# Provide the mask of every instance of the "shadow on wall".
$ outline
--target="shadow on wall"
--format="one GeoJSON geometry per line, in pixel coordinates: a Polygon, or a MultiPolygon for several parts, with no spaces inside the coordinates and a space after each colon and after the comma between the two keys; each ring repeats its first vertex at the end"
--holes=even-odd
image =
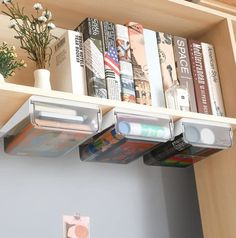
{"type": "Polygon", "coordinates": [[[184,237],[199,238],[203,237],[199,206],[198,201],[193,167],[182,169],[184,168],[162,168],[161,173],[163,186],[164,196],[166,204],[166,209],[167,219],[170,235],[169,233],[170,238],[183,238],[182,234],[184,230],[184,237]]]}

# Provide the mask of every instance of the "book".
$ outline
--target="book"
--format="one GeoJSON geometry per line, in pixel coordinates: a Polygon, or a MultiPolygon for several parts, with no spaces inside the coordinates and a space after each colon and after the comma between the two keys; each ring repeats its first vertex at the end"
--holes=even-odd
{"type": "Polygon", "coordinates": [[[52,44],[52,55],[50,67],[51,79],[51,85],[54,90],[62,91],[80,95],[87,95],[87,88],[86,79],[84,58],[83,39],[83,33],[69,30],[66,30],[65,32],[53,46],[52,44]]]}
{"type": "Polygon", "coordinates": [[[134,86],[133,73],[131,61],[130,50],[130,45],[128,33],[128,29],[127,27],[122,25],[116,24],[116,43],[118,55],[118,57],[120,65],[120,71],[121,89],[121,93],[122,101],[124,101],[136,103],[135,91],[134,86]]]}
{"type": "Polygon", "coordinates": [[[187,39],[182,37],[177,36],[173,36],[173,43],[174,51],[175,61],[177,76],[180,86],[184,87],[188,90],[190,107],[190,111],[195,112],[197,112],[197,108],[196,104],[195,95],[194,89],[192,72],[191,67],[189,55],[187,39]]]}
{"type": "Polygon", "coordinates": [[[148,29],[144,29],[144,43],[146,52],[148,68],[148,74],[150,82],[151,95],[152,101],[152,106],[159,107],[166,107],[165,102],[165,98],[163,89],[162,74],[161,75],[160,61],[158,53],[158,48],[157,43],[156,32],[148,29]]]}
{"type": "Polygon", "coordinates": [[[102,42],[102,36],[101,23],[99,20],[92,18],[86,18],[75,30],[83,33],[84,46],[85,58],[85,66],[87,82],[88,91],[88,95],[101,98],[107,98],[107,90],[105,77],[104,62],[104,56],[103,58],[104,52],[102,42]]]}
{"type": "Polygon", "coordinates": [[[105,77],[107,86],[108,98],[113,100],[117,100],[121,101],[121,94],[120,73],[120,69],[119,64],[118,55],[116,47],[116,31],[115,26],[112,22],[104,21],[100,23],[102,24],[103,39],[104,56],[105,72],[105,77]]]}
{"type": "Polygon", "coordinates": [[[164,92],[174,85],[178,85],[179,84],[177,78],[175,63],[173,47],[172,39],[172,35],[166,33],[160,32],[156,32],[158,48],[160,63],[162,75],[163,84],[164,92]]]}
{"type": "Polygon", "coordinates": [[[210,114],[212,114],[212,112],[209,93],[207,80],[206,75],[204,62],[203,58],[201,42],[196,40],[190,39],[189,38],[188,42],[191,66],[193,77],[194,87],[196,99],[197,107],[199,113],[210,114]]]}
{"type": "Polygon", "coordinates": [[[131,59],[133,74],[135,90],[136,98],[137,103],[145,105],[151,105],[151,95],[150,84],[148,76],[148,71],[146,55],[144,43],[143,27],[140,23],[130,22],[127,24],[128,28],[128,32],[130,41],[131,59]]]}
{"type": "Polygon", "coordinates": [[[203,57],[205,68],[208,86],[210,99],[212,111],[213,115],[220,116],[225,116],[225,112],[222,95],[221,91],[220,80],[217,65],[215,53],[214,46],[210,44],[205,43],[201,43],[202,49],[203,57]]]}

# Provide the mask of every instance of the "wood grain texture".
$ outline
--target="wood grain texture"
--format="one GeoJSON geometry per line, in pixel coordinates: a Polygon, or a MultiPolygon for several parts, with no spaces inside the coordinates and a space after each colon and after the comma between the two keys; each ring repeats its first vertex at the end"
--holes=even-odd
{"type": "Polygon", "coordinates": [[[196,1],[201,5],[204,6],[221,11],[222,11],[229,14],[236,15],[236,1],[234,0],[231,1],[227,0],[198,0],[200,1],[196,1]]]}
{"type": "Polygon", "coordinates": [[[26,86],[18,85],[7,83],[0,83],[0,106],[1,110],[0,117],[0,127],[4,125],[4,124],[28,98],[32,95],[37,95],[50,97],[55,98],[59,98],[78,101],[79,102],[84,102],[91,103],[99,105],[104,113],[105,113],[115,107],[133,110],[140,112],[149,112],[158,113],[166,115],[170,115],[174,121],[183,117],[187,118],[191,118],[227,123],[232,124],[236,128],[236,118],[231,118],[221,117],[197,113],[180,111],[171,109],[154,107],[126,102],[114,101],[115,100],[104,99],[87,96],[79,96],[69,93],[54,91],[40,89],[26,86]]]}
{"type": "Polygon", "coordinates": [[[236,79],[231,75],[236,75],[236,50],[235,45],[236,45],[232,21],[226,19],[211,29],[205,34],[201,37],[199,39],[206,42],[213,44],[215,49],[218,67],[220,78],[222,92],[226,111],[226,115],[232,117],[236,117],[236,109],[234,103],[231,103],[236,101],[236,92],[235,94],[236,86],[236,79]]]}
{"type": "MultiPolygon", "coordinates": [[[[236,146],[234,145],[231,149],[223,151],[212,156],[195,164],[195,173],[197,188],[199,202],[202,222],[204,235],[204,238],[235,238],[236,234],[236,211],[235,207],[236,195],[236,146]]],[[[234,137],[234,142],[236,139],[236,134],[234,137]]]]}

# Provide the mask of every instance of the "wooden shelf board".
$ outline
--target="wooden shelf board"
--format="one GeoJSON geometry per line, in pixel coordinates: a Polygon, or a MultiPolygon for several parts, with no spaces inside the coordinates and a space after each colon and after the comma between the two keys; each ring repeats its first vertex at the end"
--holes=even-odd
{"type": "Polygon", "coordinates": [[[37,88],[26,86],[19,85],[8,83],[0,83],[0,106],[1,110],[0,119],[0,127],[4,125],[8,120],[28,98],[32,95],[37,95],[50,97],[55,98],[59,98],[78,101],[79,102],[84,102],[91,103],[99,105],[104,113],[115,107],[120,107],[120,108],[136,110],[140,112],[150,112],[173,116],[174,120],[185,117],[186,118],[192,118],[212,121],[217,122],[229,123],[236,129],[236,118],[220,117],[208,115],[197,113],[180,111],[164,108],[160,108],[142,105],[125,102],[115,101],[107,99],[96,98],[94,97],[73,95],[73,94],[64,92],[45,90],[37,88]]]}

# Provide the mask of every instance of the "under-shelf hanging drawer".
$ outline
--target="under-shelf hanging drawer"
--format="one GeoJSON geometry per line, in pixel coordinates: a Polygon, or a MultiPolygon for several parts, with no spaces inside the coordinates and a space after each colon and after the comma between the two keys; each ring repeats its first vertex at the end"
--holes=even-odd
{"type": "Polygon", "coordinates": [[[100,109],[97,105],[86,103],[82,103],[69,100],[58,99],[46,97],[33,96],[28,99],[14,115],[5,125],[1,130],[1,133],[4,138],[4,146],[5,152],[14,155],[32,156],[55,157],[62,155],[69,151],[93,135],[99,132],[101,128],[101,116],[100,109]]]}
{"type": "Polygon", "coordinates": [[[102,120],[102,125],[103,131],[91,138],[80,146],[80,157],[82,161],[91,161],[126,164],[136,159],[156,146],[157,144],[168,141],[173,136],[173,126],[172,119],[168,116],[151,113],[142,113],[135,111],[116,108],[107,113],[102,120]]]}
{"type": "Polygon", "coordinates": [[[150,165],[160,166],[179,167],[187,167],[198,161],[211,155],[223,149],[226,149],[232,146],[233,140],[233,132],[231,127],[229,124],[198,120],[190,119],[181,119],[175,123],[174,128],[174,133],[175,137],[174,140],[157,146],[154,150],[144,155],[143,159],[145,164],[150,165]]]}

